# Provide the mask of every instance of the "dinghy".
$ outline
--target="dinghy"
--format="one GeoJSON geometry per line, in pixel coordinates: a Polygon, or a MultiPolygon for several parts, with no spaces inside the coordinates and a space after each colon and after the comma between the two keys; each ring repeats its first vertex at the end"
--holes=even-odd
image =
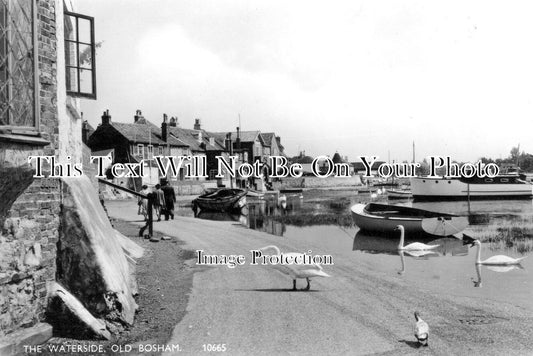
{"type": "Polygon", "coordinates": [[[215,191],[204,194],[193,200],[193,209],[196,207],[206,211],[210,211],[229,212],[239,210],[246,204],[246,196],[247,190],[222,188],[215,191]]]}
{"type": "Polygon", "coordinates": [[[369,232],[382,232],[393,233],[395,229],[398,225],[402,225],[406,233],[413,234],[429,234],[439,236],[447,236],[455,234],[465,229],[468,225],[468,221],[467,217],[459,216],[445,213],[433,212],[421,209],[377,203],[371,203],[367,204],[356,204],[350,208],[354,222],[360,229],[369,232]]]}

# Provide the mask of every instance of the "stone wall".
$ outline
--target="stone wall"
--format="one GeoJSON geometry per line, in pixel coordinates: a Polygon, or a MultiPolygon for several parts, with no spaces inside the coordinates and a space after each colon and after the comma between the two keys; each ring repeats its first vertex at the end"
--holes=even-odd
{"type": "MultiPolygon", "coordinates": [[[[55,280],[56,266],[56,246],[58,238],[60,203],[60,181],[56,179],[36,179],[28,184],[10,185],[12,189],[11,194],[18,195],[3,219],[0,234],[0,337],[11,332],[23,327],[29,327],[44,319],[47,302],[47,282],[55,280]]],[[[28,182],[26,175],[19,170],[19,176],[24,176],[24,182],[28,182]]]]}

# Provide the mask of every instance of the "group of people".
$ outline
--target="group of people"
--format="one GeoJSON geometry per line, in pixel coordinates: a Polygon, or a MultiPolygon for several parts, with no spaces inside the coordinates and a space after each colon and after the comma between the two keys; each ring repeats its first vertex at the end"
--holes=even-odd
{"type": "MultiPolygon", "coordinates": [[[[150,197],[150,194],[153,200],[153,207],[156,213],[157,221],[161,221],[161,216],[165,215],[165,220],[174,219],[174,204],[176,200],[175,192],[172,186],[168,184],[168,181],[162,180],[161,184],[155,185],[154,189],[150,190],[147,185],[143,185],[142,189],[139,193],[150,197]]],[[[138,214],[144,216],[146,221],[148,218],[148,199],[139,197],[138,202],[139,209],[138,210],[138,214]]]]}

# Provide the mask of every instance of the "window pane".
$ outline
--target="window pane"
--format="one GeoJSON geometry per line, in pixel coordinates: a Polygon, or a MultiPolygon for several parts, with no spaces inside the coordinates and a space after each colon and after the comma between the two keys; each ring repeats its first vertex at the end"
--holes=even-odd
{"type": "Polygon", "coordinates": [[[93,93],[92,72],[92,70],[90,70],[80,69],[80,87],[79,89],[80,93],[91,94],[93,93]]]}
{"type": "Polygon", "coordinates": [[[78,18],[79,33],[79,37],[78,41],[80,42],[87,43],[91,43],[91,30],[90,21],[87,19],[82,18],[78,18]]]}
{"type": "Polygon", "coordinates": [[[92,57],[91,46],[79,43],[79,53],[80,67],[91,69],[92,67],[92,57]]]}
{"type": "Polygon", "coordinates": [[[66,73],[67,79],[66,77],[66,82],[67,90],[70,91],[78,91],[78,85],[77,68],[71,68],[67,67],[66,73]]]}
{"type": "Polygon", "coordinates": [[[69,66],[77,66],[77,56],[76,43],[74,42],[66,41],[65,52],[66,50],[66,65],[69,66]]]}
{"type": "Polygon", "coordinates": [[[66,40],[76,41],[76,18],[72,16],[68,15],[64,15],[64,35],[66,40]]]}

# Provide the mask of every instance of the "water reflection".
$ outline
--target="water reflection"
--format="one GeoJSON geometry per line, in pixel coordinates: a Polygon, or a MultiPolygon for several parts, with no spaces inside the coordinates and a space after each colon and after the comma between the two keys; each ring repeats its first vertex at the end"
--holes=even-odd
{"type": "MultiPolygon", "coordinates": [[[[506,273],[510,272],[514,270],[522,270],[525,268],[520,265],[512,265],[510,266],[483,266],[486,268],[494,272],[501,273],[506,273]]],[[[475,268],[477,276],[477,280],[476,281],[473,277],[472,280],[474,287],[482,288],[482,282],[481,271],[482,265],[478,264],[475,264],[475,268]]]]}
{"type": "MultiPolygon", "coordinates": [[[[362,231],[358,231],[353,240],[353,251],[360,251],[375,254],[387,254],[398,255],[398,248],[399,238],[398,234],[369,234],[362,231]]],[[[428,236],[426,239],[434,245],[440,245],[436,248],[431,250],[431,254],[426,251],[403,251],[413,257],[418,257],[427,256],[431,257],[444,256],[463,256],[468,255],[468,246],[463,245],[462,241],[456,238],[445,237],[439,238],[428,236]]],[[[405,243],[419,242],[421,240],[410,237],[405,237],[405,243]]]]}

